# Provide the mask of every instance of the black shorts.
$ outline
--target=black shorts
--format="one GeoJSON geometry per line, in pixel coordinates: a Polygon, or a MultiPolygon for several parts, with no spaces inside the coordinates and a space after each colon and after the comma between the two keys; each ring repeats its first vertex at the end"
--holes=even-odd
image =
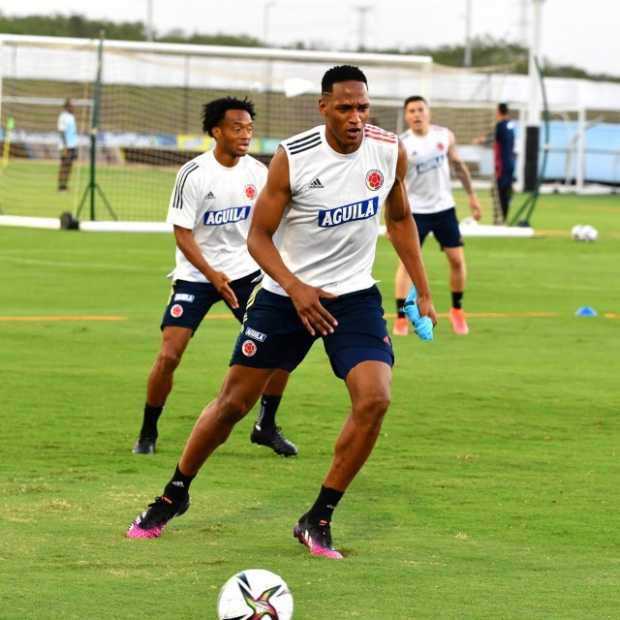
{"type": "MultiPolygon", "coordinates": [[[[321,336],[311,336],[302,323],[289,297],[282,296],[260,289],[253,302],[249,304],[243,327],[235,346],[230,364],[257,368],[282,369],[292,372],[305,357],[315,340],[321,336]]],[[[380,361],[392,366],[394,362],[394,356],[383,313],[381,296],[377,286],[365,290],[339,296],[338,298],[322,301],[323,305],[339,321],[334,333],[321,338],[336,377],[344,379],[352,368],[363,361],[380,361]]]]}
{"type": "Polygon", "coordinates": [[[431,231],[442,249],[447,248],[460,247],[464,245],[460,230],[455,208],[453,208],[430,214],[424,214],[414,213],[413,215],[419,235],[421,246],[428,235],[431,231]]]}
{"type": "Polygon", "coordinates": [[[61,154],[61,159],[64,161],[71,161],[71,162],[77,159],[77,148],[70,148],[63,150],[59,153],[61,154]]]}
{"type": "MultiPolygon", "coordinates": [[[[161,324],[161,330],[168,326],[182,327],[190,329],[195,333],[204,317],[213,305],[219,301],[224,301],[213,285],[205,282],[191,282],[177,279],[173,284],[169,301],[164,313],[161,324]]],[[[230,286],[234,291],[239,303],[239,308],[234,309],[229,306],[230,310],[238,321],[242,322],[246,307],[253,290],[262,279],[262,274],[259,270],[247,276],[230,282],[230,286]]]]}

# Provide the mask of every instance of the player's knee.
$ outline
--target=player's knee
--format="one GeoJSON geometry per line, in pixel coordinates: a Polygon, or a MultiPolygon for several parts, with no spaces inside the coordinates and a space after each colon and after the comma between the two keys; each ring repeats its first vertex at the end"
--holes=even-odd
{"type": "Polygon", "coordinates": [[[356,405],[354,409],[354,414],[359,424],[372,428],[381,424],[382,420],[390,405],[390,399],[389,394],[379,393],[370,394],[362,398],[356,405]]]}
{"type": "Polygon", "coordinates": [[[228,424],[235,424],[243,418],[251,408],[251,403],[240,395],[233,393],[222,393],[219,398],[218,416],[220,420],[228,424]]]}
{"type": "Polygon", "coordinates": [[[166,372],[170,373],[174,371],[178,366],[181,360],[181,354],[174,350],[169,348],[165,348],[161,350],[158,356],[158,365],[166,372]]]}
{"type": "Polygon", "coordinates": [[[463,256],[458,255],[456,256],[453,255],[448,257],[449,262],[451,267],[454,271],[465,271],[465,261],[463,256]]]}

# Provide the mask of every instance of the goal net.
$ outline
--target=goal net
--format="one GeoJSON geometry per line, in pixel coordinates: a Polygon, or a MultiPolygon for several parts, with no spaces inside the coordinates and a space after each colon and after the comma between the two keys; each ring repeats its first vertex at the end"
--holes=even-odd
{"type": "Polygon", "coordinates": [[[414,89],[428,96],[432,64],[428,57],[327,53],[303,51],[107,41],[102,42],[101,79],[96,85],[99,41],[42,37],[4,36],[0,38],[1,110],[3,157],[0,173],[0,208],[3,214],[56,217],[67,210],[83,219],[138,221],[161,221],[165,218],[170,193],[179,165],[212,147],[212,140],[201,131],[201,108],[208,100],[228,95],[251,98],[256,106],[255,137],[250,151],[256,156],[269,159],[280,140],[321,122],[317,109],[320,79],[327,66],[349,62],[364,67],[373,93],[373,122],[393,130],[399,127],[401,95],[414,89]],[[61,148],[57,122],[66,98],[72,99],[78,132],[77,160],[72,163],[67,191],[58,191],[61,148]],[[96,144],[96,165],[92,179],[90,161],[90,127],[96,102],[99,119],[96,144]],[[95,209],[91,212],[89,187],[94,187],[95,209]]]}

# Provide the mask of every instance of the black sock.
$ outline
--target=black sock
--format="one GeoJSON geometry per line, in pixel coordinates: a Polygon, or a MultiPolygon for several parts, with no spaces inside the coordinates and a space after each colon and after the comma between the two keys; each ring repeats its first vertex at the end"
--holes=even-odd
{"type": "Polygon", "coordinates": [[[180,470],[178,465],[177,465],[173,476],[164,489],[164,495],[174,501],[181,501],[188,495],[191,483],[195,477],[195,475],[189,476],[183,474],[180,470]]]}
{"type": "Polygon", "coordinates": [[[396,298],[396,304],[397,314],[398,318],[404,318],[406,315],[404,311],[405,298],[396,298]]]}
{"type": "Polygon", "coordinates": [[[307,514],[312,521],[331,521],[333,512],[344,494],[345,493],[334,489],[322,486],[320,492],[314,504],[307,514]]]}
{"type": "Polygon", "coordinates": [[[452,307],[456,309],[461,309],[462,305],[462,300],[464,293],[462,292],[453,292],[451,293],[452,299],[452,307]]]}
{"type": "Polygon", "coordinates": [[[158,434],[157,429],[157,423],[164,407],[154,407],[146,403],[144,409],[143,424],[140,433],[141,438],[147,437],[152,438],[157,438],[158,434]]]}
{"type": "Polygon", "coordinates": [[[263,395],[261,399],[261,405],[259,414],[257,418],[256,425],[260,427],[261,430],[269,430],[275,428],[275,416],[281,400],[281,396],[269,395],[263,395]]]}

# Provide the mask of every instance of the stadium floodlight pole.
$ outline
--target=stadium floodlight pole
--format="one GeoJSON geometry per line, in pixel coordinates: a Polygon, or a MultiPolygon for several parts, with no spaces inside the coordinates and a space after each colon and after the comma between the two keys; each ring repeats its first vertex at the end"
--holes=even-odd
{"type": "Polygon", "coordinates": [[[466,0],[465,31],[464,67],[471,67],[472,63],[472,22],[473,4],[473,0],[466,0]]]}
{"type": "Polygon", "coordinates": [[[358,33],[358,51],[363,52],[366,48],[366,19],[368,12],[374,7],[370,5],[360,5],[355,7],[359,14],[358,33]]]}
{"type": "MultiPolygon", "coordinates": [[[[273,88],[273,62],[267,59],[265,77],[265,91],[264,100],[265,108],[264,115],[265,123],[264,127],[265,137],[270,137],[271,131],[272,90],[273,88]]],[[[277,3],[273,0],[265,0],[263,7],[263,46],[269,47],[269,19],[271,10],[277,3]]]]}
{"type": "Polygon", "coordinates": [[[528,69],[529,83],[528,115],[526,132],[524,166],[524,191],[529,192],[535,191],[538,183],[538,163],[540,139],[541,95],[537,65],[540,61],[542,30],[542,5],[545,0],[532,0],[532,22],[528,69]]]}
{"type": "Polygon", "coordinates": [[[96,152],[100,113],[103,55],[104,31],[101,31],[97,51],[97,64],[96,75],[93,90],[93,97],[91,117],[90,144],[90,169],[89,182],[82,196],[76,215],[78,219],[87,198],[90,197],[90,218],[93,222],[96,218],[96,195],[98,192],[114,221],[118,219],[104,193],[96,181],[96,152]]]}
{"type": "Polygon", "coordinates": [[[269,31],[270,21],[269,21],[271,9],[278,4],[273,0],[265,0],[263,7],[263,45],[268,48],[269,44],[269,31]]]}
{"type": "Polygon", "coordinates": [[[4,41],[0,38],[0,62],[3,64],[0,64],[0,120],[2,117],[2,113],[3,91],[3,87],[4,67],[2,66],[4,63],[4,41]]]}
{"type": "Polygon", "coordinates": [[[529,0],[519,0],[520,4],[520,19],[519,23],[520,33],[520,42],[524,47],[528,47],[528,10],[529,0]]]}
{"type": "Polygon", "coordinates": [[[147,40],[151,42],[154,41],[154,34],[153,11],[153,0],[147,0],[147,8],[146,31],[146,36],[147,40]]]}

